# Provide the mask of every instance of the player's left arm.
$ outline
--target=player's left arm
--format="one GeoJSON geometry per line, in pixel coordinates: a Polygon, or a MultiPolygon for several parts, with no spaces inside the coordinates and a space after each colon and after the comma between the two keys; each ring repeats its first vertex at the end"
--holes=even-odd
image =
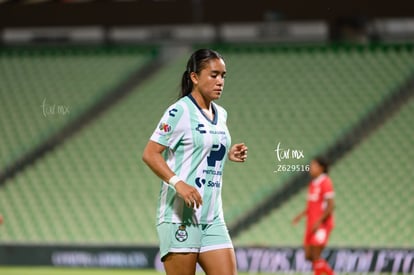
{"type": "Polygon", "coordinates": [[[334,199],[335,193],[334,191],[332,182],[330,178],[328,176],[321,184],[321,189],[324,202],[325,206],[324,210],[321,216],[315,223],[313,226],[313,232],[316,232],[321,225],[331,216],[334,210],[335,204],[334,199]]]}
{"type": "Polygon", "coordinates": [[[319,219],[317,220],[313,226],[312,231],[315,232],[316,232],[321,225],[325,222],[330,215],[332,215],[333,211],[334,211],[335,205],[333,197],[328,197],[330,198],[325,199],[326,205],[326,207],[323,213],[319,219]]]}
{"type": "MultiPolygon", "coordinates": [[[[247,158],[247,154],[248,148],[244,143],[239,143],[232,145],[228,153],[228,159],[235,162],[245,162],[247,158]]],[[[223,116],[223,118],[226,125],[227,123],[227,111],[223,108],[219,107],[223,116]]]]}
{"type": "Polygon", "coordinates": [[[248,148],[244,143],[237,143],[239,144],[234,144],[230,149],[228,155],[229,160],[236,162],[242,162],[246,161],[248,148]]]}

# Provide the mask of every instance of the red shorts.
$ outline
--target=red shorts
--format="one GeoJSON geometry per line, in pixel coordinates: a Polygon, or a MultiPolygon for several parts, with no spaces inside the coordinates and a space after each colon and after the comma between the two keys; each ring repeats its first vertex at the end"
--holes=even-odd
{"type": "Polygon", "coordinates": [[[321,226],[317,231],[313,233],[311,232],[311,228],[307,228],[305,232],[304,243],[305,246],[326,246],[327,243],[331,232],[332,228],[325,226],[321,226]]]}

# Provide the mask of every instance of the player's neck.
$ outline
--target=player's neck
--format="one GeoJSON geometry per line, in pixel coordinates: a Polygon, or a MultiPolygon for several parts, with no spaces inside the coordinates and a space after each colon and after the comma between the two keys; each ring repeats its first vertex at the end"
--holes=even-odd
{"type": "Polygon", "coordinates": [[[191,94],[191,95],[196,102],[198,106],[204,114],[205,116],[211,120],[213,120],[215,115],[214,112],[211,101],[206,98],[201,94],[198,92],[193,91],[191,94]]]}
{"type": "Polygon", "coordinates": [[[200,93],[196,92],[192,92],[191,94],[194,99],[197,103],[198,105],[201,109],[212,113],[212,107],[211,100],[209,100],[201,95],[200,93]]]}
{"type": "Polygon", "coordinates": [[[211,120],[215,119],[214,118],[214,113],[211,107],[209,108],[211,109],[202,109],[202,110],[207,117],[211,120]]]}
{"type": "Polygon", "coordinates": [[[326,173],[321,173],[314,176],[311,176],[312,181],[313,180],[317,180],[319,178],[324,177],[322,176],[326,175],[326,173]]]}

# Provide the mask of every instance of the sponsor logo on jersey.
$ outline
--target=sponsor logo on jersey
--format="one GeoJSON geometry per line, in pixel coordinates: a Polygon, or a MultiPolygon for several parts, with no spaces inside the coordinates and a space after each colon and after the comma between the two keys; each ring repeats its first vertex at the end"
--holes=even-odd
{"type": "Polygon", "coordinates": [[[175,117],[175,113],[179,111],[178,110],[174,108],[170,110],[169,111],[169,116],[174,117],[175,117]]]}
{"type": "Polygon", "coordinates": [[[319,197],[319,194],[309,194],[308,196],[308,200],[311,201],[318,201],[319,197]]]}
{"type": "Polygon", "coordinates": [[[311,191],[308,195],[308,200],[311,201],[318,201],[320,196],[320,190],[321,192],[320,188],[317,187],[312,190],[311,191]]]}
{"type": "Polygon", "coordinates": [[[194,129],[197,131],[201,134],[204,134],[208,132],[203,128],[205,127],[204,124],[198,124],[198,126],[194,129]]]}
{"type": "Polygon", "coordinates": [[[224,131],[210,130],[209,133],[211,134],[224,135],[227,133],[224,131]]]}
{"type": "MultiPolygon", "coordinates": [[[[195,129],[197,131],[201,134],[205,134],[208,132],[204,129],[205,127],[205,125],[201,123],[200,124],[199,123],[195,129]]],[[[225,131],[219,130],[210,130],[208,131],[210,134],[217,135],[225,135],[226,133],[225,131]]]]}
{"type": "Polygon", "coordinates": [[[196,185],[200,188],[204,185],[206,185],[208,187],[216,188],[220,188],[221,186],[221,182],[219,181],[206,181],[206,179],[203,179],[199,177],[198,176],[195,180],[196,185]]]}
{"type": "Polygon", "coordinates": [[[219,171],[211,169],[207,169],[203,170],[203,173],[208,175],[212,174],[213,175],[222,175],[222,171],[219,171]]]}
{"type": "Polygon", "coordinates": [[[226,152],[226,146],[220,143],[212,146],[212,149],[207,159],[208,166],[213,167],[215,167],[217,161],[222,161],[226,152]]]}
{"type": "Polygon", "coordinates": [[[163,132],[167,133],[171,131],[171,126],[169,124],[162,122],[159,125],[159,130],[163,131],[163,132]]]}
{"type": "Polygon", "coordinates": [[[206,183],[206,180],[204,179],[199,178],[201,177],[197,177],[195,180],[196,185],[200,188],[206,183]]]}

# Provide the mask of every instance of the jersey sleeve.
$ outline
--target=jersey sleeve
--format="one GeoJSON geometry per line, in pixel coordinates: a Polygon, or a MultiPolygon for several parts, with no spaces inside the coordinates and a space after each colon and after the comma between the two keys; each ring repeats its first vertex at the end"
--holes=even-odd
{"type": "Polygon", "coordinates": [[[322,193],[324,199],[329,199],[333,198],[335,194],[334,191],[332,182],[330,178],[328,176],[322,183],[321,189],[322,193]]]}
{"type": "Polygon", "coordinates": [[[174,149],[178,144],[184,135],[183,119],[184,117],[184,108],[179,104],[174,104],[167,109],[160,120],[150,139],[151,140],[169,148],[174,149]]]}

